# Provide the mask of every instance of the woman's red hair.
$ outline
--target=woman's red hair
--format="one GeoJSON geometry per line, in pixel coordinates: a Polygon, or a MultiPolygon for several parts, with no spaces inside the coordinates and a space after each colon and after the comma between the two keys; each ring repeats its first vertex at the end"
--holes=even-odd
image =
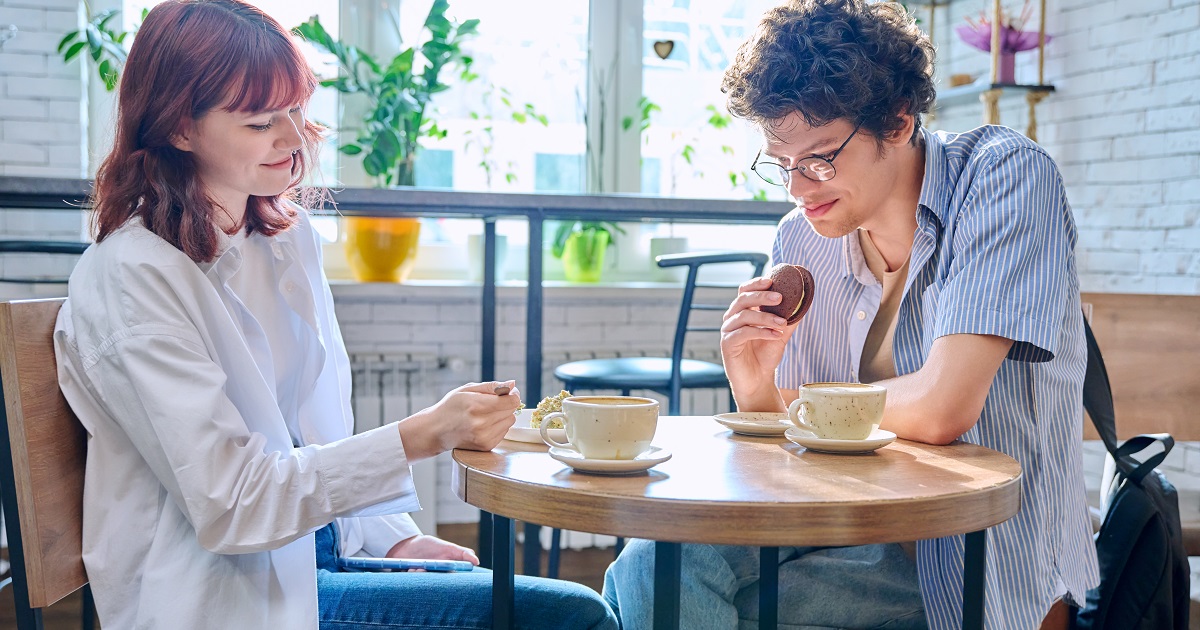
{"type": "MultiPolygon", "coordinates": [[[[233,112],[258,112],[306,104],[318,82],[289,33],[261,10],[241,0],[167,0],[150,11],[135,38],[122,74],[114,147],[99,168],[93,193],[94,224],[98,243],[137,215],[146,227],[197,261],[211,261],[217,255],[218,237],[214,214],[218,209],[197,177],[193,154],[175,149],[171,139],[188,119],[197,119],[217,107],[233,112]]],[[[295,210],[287,202],[316,160],[322,129],[307,120],[301,134],[304,139],[288,190],[274,197],[249,197],[244,227],[271,236],[295,223],[295,210]]]]}

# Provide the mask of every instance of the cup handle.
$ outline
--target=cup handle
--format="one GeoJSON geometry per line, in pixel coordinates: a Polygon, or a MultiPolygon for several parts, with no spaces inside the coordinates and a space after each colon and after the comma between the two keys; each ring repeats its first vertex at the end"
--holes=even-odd
{"type": "Polygon", "coordinates": [[[575,448],[568,442],[561,443],[554,440],[548,435],[549,426],[551,420],[560,417],[565,418],[565,414],[561,412],[554,412],[543,417],[539,429],[540,435],[542,439],[548,446],[564,448],[575,448]]]}
{"type": "Polygon", "coordinates": [[[812,433],[817,436],[817,431],[803,419],[805,414],[805,410],[810,408],[811,403],[800,398],[796,398],[788,407],[788,414],[789,418],[795,425],[812,433]]]}

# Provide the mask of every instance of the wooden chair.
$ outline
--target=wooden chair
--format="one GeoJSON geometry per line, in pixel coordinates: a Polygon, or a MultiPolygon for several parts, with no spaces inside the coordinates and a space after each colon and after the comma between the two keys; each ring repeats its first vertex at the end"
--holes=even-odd
{"type": "Polygon", "coordinates": [[[94,613],[88,582],[81,556],[82,536],[82,501],[87,436],[59,389],[52,334],[63,299],[13,301],[0,303],[0,384],[4,405],[0,412],[0,489],[7,526],[18,630],[42,628],[42,609],[84,587],[83,627],[90,630],[94,613]]]}

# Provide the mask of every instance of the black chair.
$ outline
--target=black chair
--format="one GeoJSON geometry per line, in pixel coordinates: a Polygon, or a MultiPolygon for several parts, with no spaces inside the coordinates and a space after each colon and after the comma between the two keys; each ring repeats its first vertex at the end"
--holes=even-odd
{"type": "MultiPolygon", "coordinates": [[[[19,253],[81,255],[90,244],[85,242],[65,241],[21,240],[0,240],[0,254],[19,253]]],[[[4,277],[0,275],[0,283],[35,284],[64,284],[68,282],[66,278],[5,277],[4,277]]]]}
{"type": "Polygon", "coordinates": [[[689,332],[719,332],[719,327],[688,326],[691,311],[726,311],[728,304],[694,304],[696,288],[729,288],[721,285],[702,285],[697,282],[698,272],[703,265],[744,262],[753,265],[755,271],[751,277],[760,276],[768,259],[766,254],[755,252],[730,252],[725,253],[664,255],[656,258],[657,265],[664,268],[686,266],[688,271],[670,357],[629,357],[576,361],[563,364],[555,369],[554,376],[564,383],[564,388],[574,393],[578,390],[615,389],[628,396],[632,390],[649,390],[668,396],[668,415],[679,415],[681,390],[685,388],[720,388],[729,386],[722,365],[704,361],[683,358],[685,339],[689,332]]]}
{"type": "MultiPolygon", "coordinates": [[[[663,268],[687,266],[688,270],[670,357],[631,357],[583,360],[563,364],[555,369],[554,376],[564,383],[564,388],[574,394],[581,390],[619,390],[623,396],[635,390],[649,390],[668,396],[668,415],[679,415],[682,388],[723,388],[729,385],[722,365],[705,361],[683,358],[686,336],[692,332],[719,332],[720,327],[688,326],[692,311],[726,311],[729,304],[698,304],[694,302],[696,288],[729,288],[725,285],[706,285],[697,283],[700,268],[705,265],[745,262],[754,266],[751,278],[761,276],[769,256],[758,252],[727,252],[703,254],[673,254],[656,257],[656,263],[663,268]]],[[[552,530],[547,576],[557,579],[560,560],[561,530],[552,530]]],[[[624,545],[619,537],[614,551],[618,556],[624,545]]],[[[730,409],[736,406],[730,392],[730,409]]]]}

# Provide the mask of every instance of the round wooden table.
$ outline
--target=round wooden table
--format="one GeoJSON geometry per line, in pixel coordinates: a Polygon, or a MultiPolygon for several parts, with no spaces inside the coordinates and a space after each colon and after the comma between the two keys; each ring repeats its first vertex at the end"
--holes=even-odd
{"type": "MultiPolygon", "coordinates": [[[[973,444],[930,445],[899,440],[871,454],[839,455],[809,451],[784,439],[737,436],[707,416],[662,417],[653,443],[674,453],[671,460],[633,476],[603,476],[576,472],[548,456],[545,446],[505,441],[491,452],[454,450],[454,487],[457,495],[468,503],[494,514],[495,628],[511,624],[513,519],[566,529],[656,540],[655,627],[674,627],[678,621],[679,542],[763,546],[765,568],[778,546],[847,545],[909,541],[967,533],[964,587],[964,628],[982,628],[985,528],[1009,520],[1020,508],[1020,465],[1007,455],[973,444]]],[[[763,575],[760,627],[769,627],[775,618],[776,575],[763,575]]]]}

